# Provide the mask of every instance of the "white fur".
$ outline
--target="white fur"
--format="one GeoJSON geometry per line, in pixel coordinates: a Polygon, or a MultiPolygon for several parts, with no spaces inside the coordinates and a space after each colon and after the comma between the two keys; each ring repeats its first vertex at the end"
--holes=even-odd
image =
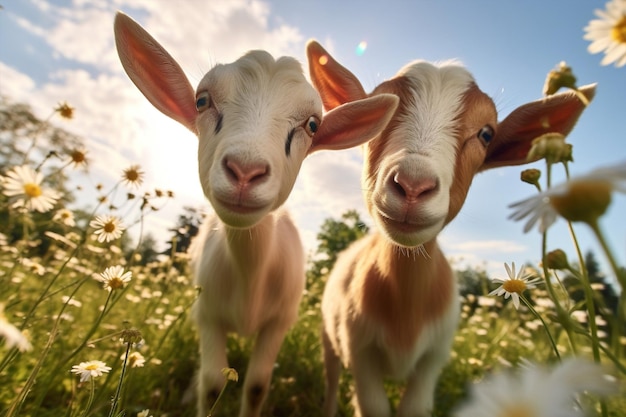
{"type": "Polygon", "coordinates": [[[233,63],[215,66],[202,79],[195,93],[178,64],[158,42],[127,16],[118,12],[115,23],[116,44],[121,61],[130,78],[153,105],[197,134],[199,175],[203,190],[217,214],[208,218],[190,247],[195,283],[202,289],[192,311],[200,341],[200,367],[197,379],[197,416],[204,417],[208,410],[207,393],[215,400],[225,381],[222,369],[228,366],[226,353],[227,333],[232,332],[256,338],[246,373],[240,410],[240,417],[259,416],[269,389],[274,364],[286,332],[297,319],[298,306],[304,287],[304,253],[297,229],[282,206],[291,191],[303,160],[310,153],[320,149],[342,149],[361,144],[379,133],[390,119],[398,103],[397,96],[387,95],[346,104],[322,116],[322,105],[319,95],[305,79],[300,65],[294,58],[284,57],[276,60],[265,51],[251,51],[233,63]]]}

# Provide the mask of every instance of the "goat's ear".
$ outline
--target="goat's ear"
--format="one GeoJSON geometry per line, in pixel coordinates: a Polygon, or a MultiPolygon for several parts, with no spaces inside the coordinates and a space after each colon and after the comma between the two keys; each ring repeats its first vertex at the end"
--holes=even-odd
{"type": "Polygon", "coordinates": [[[322,149],[331,150],[341,150],[361,145],[381,133],[386,127],[398,106],[399,98],[391,94],[381,94],[372,97],[347,103],[339,106],[327,113],[324,117],[319,129],[314,136],[312,145],[309,150],[309,154],[322,149]]]}
{"type": "Polygon", "coordinates": [[[195,122],[197,115],[197,111],[195,107],[195,93],[183,71],[179,65],[161,45],[137,23],[125,14],[118,12],[115,17],[114,28],[116,46],[120,60],[128,76],[149,101],[159,110],[197,134],[195,122]]]}
{"type": "MultiPolygon", "coordinates": [[[[546,133],[559,133],[567,137],[587,105],[575,91],[569,91],[564,93],[556,94],[543,99],[520,106],[498,124],[496,135],[488,148],[486,158],[480,170],[504,166],[520,165],[525,163],[534,162],[534,160],[528,160],[527,156],[534,139],[546,133]]],[[[596,84],[591,84],[577,89],[583,95],[589,103],[594,97],[596,84]]]]}
{"type": "Polygon", "coordinates": [[[307,43],[307,56],[311,80],[316,89],[320,93],[325,109],[328,111],[348,102],[364,99],[367,95],[358,79],[347,69],[337,62],[318,42],[312,40],[307,43]]]}

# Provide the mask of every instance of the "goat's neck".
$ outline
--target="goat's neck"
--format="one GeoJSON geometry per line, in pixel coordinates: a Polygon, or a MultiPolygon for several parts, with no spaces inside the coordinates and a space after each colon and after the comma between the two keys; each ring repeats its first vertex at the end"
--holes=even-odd
{"type": "Polygon", "coordinates": [[[407,285],[416,284],[415,276],[417,276],[421,282],[437,279],[441,274],[445,274],[450,268],[435,238],[425,243],[419,248],[415,248],[409,249],[397,246],[384,237],[380,236],[377,240],[375,247],[377,267],[381,273],[381,278],[393,280],[404,286],[401,282],[407,281],[407,285]]]}
{"type": "Polygon", "coordinates": [[[266,269],[265,267],[275,254],[276,227],[275,226],[277,219],[275,213],[270,213],[263,218],[259,223],[252,227],[247,229],[234,228],[226,225],[222,226],[225,232],[227,249],[232,262],[244,277],[250,276],[256,271],[262,271],[266,269]]]}
{"type": "Polygon", "coordinates": [[[366,268],[362,271],[356,271],[355,275],[365,278],[362,288],[361,308],[368,316],[372,317],[386,329],[387,344],[401,350],[409,350],[415,345],[422,328],[442,316],[450,307],[455,298],[455,282],[449,265],[435,240],[425,243],[422,252],[408,251],[393,244],[385,236],[375,235],[373,243],[360,258],[370,260],[358,265],[357,268],[366,268]]]}

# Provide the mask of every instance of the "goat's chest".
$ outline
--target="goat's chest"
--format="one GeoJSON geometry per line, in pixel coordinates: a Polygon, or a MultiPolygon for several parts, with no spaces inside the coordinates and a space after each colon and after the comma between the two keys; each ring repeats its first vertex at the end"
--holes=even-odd
{"type": "Polygon", "coordinates": [[[422,335],[428,329],[437,328],[440,322],[446,321],[450,311],[454,307],[456,287],[451,277],[447,273],[440,276],[424,276],[408,271],[403,274],[392,277],[382,275],[373,267],[366,277],[362,290],[360,313],[365,321],[371,326],[378,344],[393,351],[410,355],[416,350],[418,344],[427,343],[428,338],[422,335]]]}

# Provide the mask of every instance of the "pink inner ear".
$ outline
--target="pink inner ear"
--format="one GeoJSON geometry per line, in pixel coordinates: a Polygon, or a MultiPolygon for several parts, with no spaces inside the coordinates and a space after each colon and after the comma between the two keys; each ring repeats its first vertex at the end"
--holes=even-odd
{"type": "Polygon", "coordinates": [[[340,64],[318,43],[314,41],[310,41],[307,45],[307,54],[311,79],[313,84],[320,94],[326,110],[329,111],[341,105],[352,101],[364,99],[367,95],[357,78],[347,69],[340,64]]]}
{"type": "Polygon", "coordinates": [[[193,132],[197,134],[195,123],[197,112],[195,108],[195,93],[179,65],[164,48],[139,25],[129,17],[119,12],[114,20],[115,40],[119,56],[123,66],[129,77],[146,98],[160,111],[182,124],[193,132]]]}

